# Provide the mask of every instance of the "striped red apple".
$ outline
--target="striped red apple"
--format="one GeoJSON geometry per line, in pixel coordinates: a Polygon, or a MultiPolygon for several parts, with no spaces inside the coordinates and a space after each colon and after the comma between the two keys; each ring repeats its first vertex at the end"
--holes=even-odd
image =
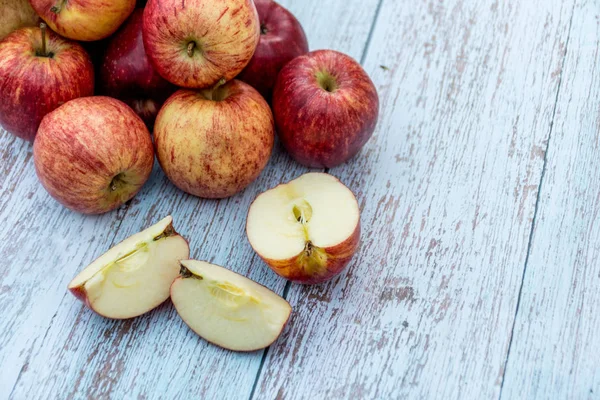
{"type": "Polygon", "coordinates": [[[94,90],[94,73],[93,66],[86,51],[76,42],[62,38],[42,25],[42,28],[22,28],[10,34],[0,42],[0,123],[6,130],[23,139],[33,141],[42,118],[62,104],[77,97],[92,95],[94,90]]]}
{"type": "Polygon", "coordinates": [[[247,65],[254,53],[259,39],[260,28],[256,9],[252,0],[188,0],[183,2],[178,0],[149,0],[144,10],[143,37],[146,51],[157,72],[173,84],[188,88],[209,88],[222,79],[227,81],[232,79],[247,65]]]}
{"type": "Polygon", "coordinates": [[[231,196],[243,189],[256,179],[268,162],[274,143],[274,126],[272,113],[267,103],[257,91],[246,83],[237,80],[233,80],[212,89],[198,90],[179,90],[167,100],[157,116],[154,129],[154,135],[157,157],[163,170],[172,183],[185,192],[204,198],[222,198],[231,196]]]}
{"type": "Polygon", "coordinates": [[[345,54],[332,50],[318,50],[296,58],[288,63],[281,71],[277,79],[272,102],[277,131],[285,148],[295,160],[309,167],[330,168],[342,164],[357,154],[372,135],[376,125],[379,109],[378,95],[374,84],[359,63],[345,54]]]}
{"type": "Polygon", "coordinates": [[[149,132],[141,119],[134,111],[121,101],[107,97],[99,96],[79,98],[68,102],[49,114],[42,121],[34,145],[34,161],[37,174],[42,184],[52,197],[68,208],[85,214],[99,214],[115,209],[130,199],[139,191],[150,175],[154,160],[154,152],[149,132]]]}

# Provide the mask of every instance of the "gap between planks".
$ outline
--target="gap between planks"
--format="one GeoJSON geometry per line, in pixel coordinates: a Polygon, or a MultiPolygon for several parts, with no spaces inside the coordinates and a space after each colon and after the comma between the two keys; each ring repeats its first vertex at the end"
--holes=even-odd
{"type": "MultiPolygon", "coordinates": [[[[370,45],[377,22],[379,18],[381,7],[382,9],[383,0],[379,0],[376,9],[373,20],[371,24],[364,48],[360,59],[360,63],[363,67],[366,59],[370,45]]],[[[253,400],[258,383],[262,374],[262,372],[268,353],[270,346],[264,349],[254,382],[250,393],[249,400],[253,400]]],[[[282,297],[287,300],[287,298],[291,285],[291,281],[287,281],[283,292],[282,297]]],[[[330,168],[325,168],[323,172],[327,173],[330,171],[330,168]]]]}
{"type": "Polygon", "coordinates": [[[565,63],[569,46],[569,42],[571,35],[573,18],[577,1],[575,1],[572,8],[567,35],[557,88],[553,110],[543,162],[541,174],[536,196],[536,200],[534,210],[528,241],[527,250],[520,284],[517,299],[511,332],[502,374],[502,379],[498,399],[502,399],[506,373],[507,368],[514,337],[514,333],[521,302],[523,289],[529,260],[531,252],[534,232],[537,219],[543,182],[546,171],[548,155],[548,151],[551,143],[555,120],[557,107],[561,90],[565,63]]]}

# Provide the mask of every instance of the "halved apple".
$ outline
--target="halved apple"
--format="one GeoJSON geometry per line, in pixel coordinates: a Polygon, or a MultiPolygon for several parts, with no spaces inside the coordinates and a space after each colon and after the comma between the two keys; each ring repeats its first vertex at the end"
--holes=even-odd
{"type": "Polygon", "coordinates": [[[101,256],[79,273],[71,282],[68,287],[71,292],[94,311],[103,316],[116,319],[123,319],[135,317],[145,313],[158,306],[168,298],[170,286],[179,273],[179,260],[189,258],[189,246],[186,240],[175,231],[172,225],[172,217],[168,216],[149,228],[126,239],[101,256]]]}
{"type": "Polygon", "coordinates": [[[181,265],[181,274],[171,285],[171,299],[177,311],[186,324],[196,333],[208,341],[226,349],[238,351],[253,351],[267,347],[278,338],[291,313],[291,307],[287,301],[262,285],[225,268],[202,261],[190,260],[182,260],[181,265]]]}
{"type": "Polygon", "coordinates": [[[335,177],[325,173],[307,173],[285,184],[280,185],[259,195],[250,207],[247,219],[246,231],[250,244],[262,259],[280,276],[299,283],[321,283],[339,274],[347,265],[358,248],[360,236],[360,213],[357,201],[353,193],[335,177]]]}

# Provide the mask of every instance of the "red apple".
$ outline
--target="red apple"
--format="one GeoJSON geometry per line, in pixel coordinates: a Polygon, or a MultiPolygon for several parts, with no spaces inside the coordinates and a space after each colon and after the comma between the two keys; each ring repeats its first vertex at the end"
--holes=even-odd
{"type": "Polygon", "coordinates": [[[261,33],[259,42],[253,57],[250,62],[237,78],[251,85],[261,93],[265,99],[270,100],[277,76],[282,67],[296,57],[308,52],[308,44],[305,33],[301,25],[291,12],[272,0],[256,0],[255,4],[259,15],[261,33]]]}
{"type": "Polygon", "coordinates": [[[112,98],[99,96],[79,98],[68,102],[46,116],[40,125],[33,149],[36,172],[42,184],[52,197],[70,209],[88,214],[98,214],[114,209],[129,200],[139,191],[150,175],[154,159],[154,152],[149,132],[140,117],[124,103],[112,98]]]}
{"type": "Polygon", "coordinates": [[[334,167],[353,157],[371,137],[377,122],[379,106],[378,96],[375,86],[360,64],[347,55],[331,50],[318,50],[296,58],[287,64],[279,73],[273,95],[272,104],[278,133],[284,146],[294,159],[308,167],[334,167]]]}
{"type": "Polygon", "coordinates": [[[60,37],[44,27],[42,28],[23,28],[8,35],[0,44],[0,123],[6,130],[23,139],[33,141],[42,118],[62,104],[77,97],[93,95],[94,86],[94,75],[93,66],[86,51],[77,43],[60,37]]]}
{"type": "Polygon", "coordinates": [[[254,181],[266,165],[272,151],[274,140],[274,125],[271,110],[266,102],[255,89],[242,81],[233,80],[221,86],[200,91],[194,90],[179,90],[166,101],[156,119],[154,134],[157,157],[167,177],[179,188],[193,195],[208,198],[222,198],[230,196],[238,192],[254,181]]]}
{"type": "Polygon", "coordinates": [[[115,32],[135,8],[136,0],[30,0],[30,2],[34,9],[53,30],[63,36],[72,39],[83,41],[94,41],[106,38],[115,32]]]}
{"type": "Polygon", "coordinates": [[[260,29],[257,12],[252,0],[149,0],[144,12],[143,32],[145,49],[156,70],[166,79],[176,85],[189,88],[205,88],[213,86],[221,79],[229,80],[235,77],[247,65],[255,51],[259,39],[260,29]]]}
{"type": "Polygon", "coordinates": [[[110,38],[100,66],[100,78],[98,84],[100,93],[123,100],[143,119],[147,126],[151,129],[159,109],[167,98],[177,89],[157,73],[150,63],[145,53],[142,35],[143,9],[136,9],[130,17],[118,31],[115,35],[110,38]]]}

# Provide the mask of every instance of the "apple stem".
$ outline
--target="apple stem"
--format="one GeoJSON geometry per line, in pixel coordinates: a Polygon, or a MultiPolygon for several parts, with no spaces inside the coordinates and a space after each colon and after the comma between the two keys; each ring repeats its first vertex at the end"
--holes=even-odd
{"type": "Polygon", "coordinates": [[[213,86],[212,90],[216,90],[217,89],[221,86],[225,84],[226,82],[225,78],[221,77],[218,82],[213,86]]]}
{"type": "Polygon", "coordinates": [[[46,49],[46,27],[47,27],[45,23],[40,23],[41,34],[42,54],[43,57],[47,57],[48,55],[46,49]]]}
{"type": "Polygon", "coordinates": [[[196,45],[195,42],[191,41],[193,42],[188,43],[187,49],[187,53],[189,57],[193,57],[195,45],[196,45]]]}
{"type": "Polygon", "coordinates": [[[65,2],[65,0],[59,0],[61,1],[57,4],[56,4],[50,8],[50,12],[56,14],[60,13],[65,2]]]}
{"type": "Polygon", "coordinates": [[[207,90],[203,91],[205,98],[212,101],[214,100],[218,100],[220,99],[220,95],[216,91],[227,82],[225,78],[221,77],[217,82],[210,90],[207,90]]]}

